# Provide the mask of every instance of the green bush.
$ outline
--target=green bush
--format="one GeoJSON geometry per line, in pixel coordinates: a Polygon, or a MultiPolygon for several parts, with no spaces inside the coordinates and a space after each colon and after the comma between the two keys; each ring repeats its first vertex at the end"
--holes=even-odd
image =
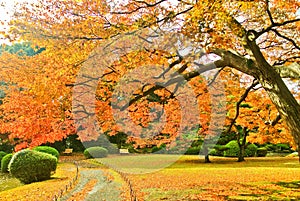
{"type": "Polygon", "coordinates": [[[209,151],[209,155],[214,156],[224,156],[224,151],[230,149],[224,145],[215,145],[214,148],[209,151]]]}
{"type": "Polygon", "coordinates": [[[57,164],[57,158],[49,154],[32,150],[25,149],[14,154],[9,164],[8,168],[10,173],[15,177],[21,181],[22,183],[27,184],[34,182],[46,180],[50,178],[51,177],[51,173],[56,170],[57,164]]]}
{"type": "Polygon", "coordinates": [[[268,151],[269,150],[265,147],[261,147],[263,148],[258,148],[257,151],[257,156],[260,157],[265,157],[267,155],[268,151]]]}
{"type": "Polygon", "coordinates": [[[290,151],[290,146],[286,144],[278,144],[274,145],[276,146],[276,151],[290,151]]]}
{"type": "Polygon", "coordinates": [[[234,141],[231,141],[224,146],[228,149],[224,151],[224,156],[227,157],[237,157],[239,153],[239,146],[237,141],[236,140],[232,140],[234,141]]]}
{"type": "Polygon", "coordinates": [[[7,154],[2,158],[1,163],[1,172],[6,173],[8,172],[8,166],[11,159],[13,155],[12,153],[8,154],[7,154]]]}
{"type": "Polygon", "coordinates": [[[38,146],[32,149],[39,152],[47,153],[50,154],[54,156],[58,159],[59,158],[59,154],[58,150],[55,149],[55,148],[47,146],[38,146]]]}
{"type": "Polygon", "coordinates": [[[268,144],[264,147],[267,148],[268,151],[276,151],[276,145],[270,144],[268,144]]]}
{"type": "Polygon", "coordinates": [[[108,154],[108,150],[102,147],[96,146],[98,147],[90,147],[86,149],[85,148],[84,155],[87,158],[103,158],[107,156],[108,154]]]}
{"type": "Polygon", "coordinates": [[[198,147],[189,147],[185,153],[185,154],[190,155],[198,155],[200,152],[201,147],[200,146],[198,147]]]}
{"type": "Polygon", "coordinates": [[[223,151],[222,152],[228,149],[229,148],[224,145],[215,145],[214,148],[215,149],[219,151],[223,151]]]}
{"type": "Polygon", "coordinates": [[[209,152],[209,155],[214,156],[224,156],[224,151],[220,150],[213,148],[215,149],[211,149],[209,152]]]}
{"type": "Polygon", "coordinates": [[[90,142],[85,142],[84,145],[86,148],[93,147],[102,147],[106,149],[107,149],[109,154],[118,154],[119,152],[118,145],[116,143],[118,142],[113,142],[115,143],[110,142],[107,136],[103,134],[101,134],[98,138],[97,140],[89,141],[90,142]]]}
{"type": "MultiPolygon", "coordinates": [[[[224,156],[227,157],[237,157],[239,153],[240,148],[239,147],[238,142],[236,140],[232,140],[234,141],[231,141],[227,144],[225,145],[224,152],[224,156]]],[[[254,144],[248,144],[245,149],[245,157],[252,157],[256,155],[257,150],[257,146],[254,144]]]]}
{"type": "Polygon", "coordinates": [[[0,151],[0,164],[1,166],[1,161],[4,156],[8,154],[7,153],[3,151],[0,151]]]}
{"type": "Polygon", "coordinates": [[[254,157],[256,155],[258,147],[254,144],[248,144],[245,150],[245,156],[248,157],[254,157]]]}

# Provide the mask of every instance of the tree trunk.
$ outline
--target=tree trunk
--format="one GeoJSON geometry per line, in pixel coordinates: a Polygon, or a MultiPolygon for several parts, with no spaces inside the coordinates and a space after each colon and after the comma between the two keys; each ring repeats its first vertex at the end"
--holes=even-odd
{"type": "Polygon", "coordinates": [[[300,162],[300,143],[298,143],[298,154],[299,164],[300,162]]]}
{"type": "Polygon", "coordinates": [[[238,158],[238,162],[240,162],[245,161],[245,157],[244,159],[245,155],[245,146],[241,146],[239,152],[238,158]]]}
{"type": "Polygon", "coordinates": [[[242,136],[243,134],[242,143],[240,141],[240,134],[238,133],[237,141],[239,146],[239,150],[238,161],[239,162],[245,161],[245,154],[246,140],[249,132],[247,128],[248,127],[244,127],[242,133],[243,131],[242,136]]]}
{"type": "Polygon", "coordinates": [[[277,72],[265,59],[255,41],[251,41],[247,36],[247,43],[253,54],[255,58],[256,62],[255,68],[250,69],[252,75],[257,79],[268,94],[273,103],[276,107],[282,118],[287,124],[294,139],[299,151],[300,143],[299,137],[300,135],[300,105],[285,84],[280,76],[277,72]]]}
{"type": "Polygon", "coordinates": [[[205,163],[211,163],[210,158],[209,160],[209,155],[207,155],[209,154],[205,155],[205,163]]]}

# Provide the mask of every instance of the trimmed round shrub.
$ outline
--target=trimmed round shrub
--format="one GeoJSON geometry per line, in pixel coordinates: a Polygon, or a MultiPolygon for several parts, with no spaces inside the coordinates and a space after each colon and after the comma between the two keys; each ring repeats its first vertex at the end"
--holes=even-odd
{"type": "Polygon", "coordinates": [[[262,148],[258,148],[257,151],[257,156],[260,157],[265,157],[267,155],[268,151],[269,150],[265,147],[260,147],[262,148]]]}
{"type": "Polygon", "coordinates": [[[87,158],[103,158],[107,156],[108,154],[108,150],[102,147],[97,146],[95,147],[90,147],[86,149],[85,148],[84,155],[87,158]]]}
{"type": "Polygon", "coordinates": [[[8,154],[7,153],[3,151],[0,151],[0,164],[1,166],[1,161],[4,156],[8,154]]]}
{"type": "Polygon", "coordinates": [[[58,150],[55,149],[55,148],[48,146],[38,146],[32,149],[39,152],[47,153],[50,154],[54,156],[58,159],[59,158],[59,154],[58,150]]]}
{"type": "Polygon", "coordinates": [[[12,153],[8,154],[7,154],[2,158],[1,163],[1,172],[6,173],[8,172],[8,166],[11,159],[13,155],[12,153]]]}
{"type": "Polygon", "coordinates": [[[257,146],[254,144],[248,144],[245,150],[245,156],[248,157],[254,157],[256,155],[258,147],[257,149],[257,146]]]}
{"type": "Polygon", "coordinates": [[[227,148],[224,152],[224,156],[227,157],[237,157],[239,153],[239,146],[237,141],[236,140],[232,140],[234,141],[231,141],[224,146],[227,148]]]}
{"type": "Polygon", "coordinates": [[[10,173],[15,177],[21,181],[22,183],[27,184],[34,182],[50,179],[51,175],[52,172],[56,170],[57,164],[57,158],[49,154],[32,150],[25,149],[14,154],[9,164],[8,168],[10,173]]]}

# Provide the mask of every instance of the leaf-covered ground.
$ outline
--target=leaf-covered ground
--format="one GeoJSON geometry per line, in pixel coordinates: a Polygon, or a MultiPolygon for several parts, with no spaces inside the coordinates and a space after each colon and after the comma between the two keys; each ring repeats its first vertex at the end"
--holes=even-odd
{"type": "Polygon", "coordinates": [[[84,160],[83,154],[75,154],[72,156],[61,156],[56,172],[50,180],[24,185],[20,183],[17,179],[12,178],[8,175],[3,175],[2,184],[0,181],[0,187],[3,191],[0,192],[0,201],[50,201],[54,200],[55,197],[62,201],[79,201],[83,200],[85,201],[106,200],[108,201],[129,200],[129,190],[128,186],[121,176],[114,171],[98,163],[96,163],[92,160],[84,160]],[[74,162],[75,160],[78,165],[78,180],[73,180],[76,176],[77,168],[74,162]],[[8,187],[6,183],[8,181],[12,184],[8,187]]]}
{"type": "Polygon", "coordinates": [[[126,183],[122,180],[121,176],[112,170],[98,163],[96,163],[92,160],[83,160],[78,163],[80,176],[77,185],[69,192],[62,197],[59,201],[76,201],[80,200],[89,201],[101,200],[108,201],[113,201],[128,200],[126,192],[129,192],[129,189],[126,189],[126,183]]]}
{"type": "Polygon", "coordinates": [[[19,186],[19,187],[4,191],[0,192],[0,200],[7,201],[42,201],[51,200],[55,197],[53,196],[58,194],[60,190],[66,188],[64,187],[70,183],[76,175],[76,166],[71,163],[59,163],[56,172],[52,177],[52,179],[45,181],[41,182],[37,182],[26,185],[19,186]]]}
{"type": "Polygon", "coordinates": [[[145,200],[149,201],[160,200],[249,200],[300,200],[300,165],[297,158],[285,158],[281,157],[275,158],[247,158],[247,162],[237,163],[236,159],[220,158],[213,158],[213,163],[209,164],[205,164],[198,156],[183,156],[179,161],[169,167],[156,172],[145,174],[127,174],[132,182],[138,198],[138,200],[145,200]]]}
{"type": "MultiPolygon", "coordinates": [[[[146,173],[141,174],[125,173],[125,175],[130,181],[135,194],[139,200],[153,201],[162,200],[174,201],[177,200],[283,200],[300,200],[300,165],[297,158],[276,157],[264,158],[247,158],[247,162],[237,163],[235,158],[222,158],[212,157],[212,164],[206,164],[197,156],[183,156],[175,163],[166,168],[156,169],[158,166],[153,161],[157,160],[157,155],[134,155],[132,156],[127,156],[99,159],[98,162],[118,162],[119,167],[123,164],[127,173],[130,169],[130,165],[137,161],[144,167],[147,162],[149,163],[146,173]],[[149,171],[153,167],[157,171],[149,171]]],[[[105,200],[109,201],[116,200],[130,200],[130,191],[128,187],[121,176],[113,170],[101,165],[94,160],[82,160],[82,157],[66,157],[63,163],[59,163],[57,171],[51,180],[20,186],[16,188],[0,192],[0,200],[14,201],[16,200],[25,201],[37,201],[52,200],[54,195],[61,189],[65,187],[75,175],[76,171],[76,165],[65,161],[77,160],[78,162],[80,175],[78,181],[68,192],[64,193],[62,200],[74,201],[99,200],[105,200]]],[[[141,172],[141,167],[132,170],[141,172]]]]}

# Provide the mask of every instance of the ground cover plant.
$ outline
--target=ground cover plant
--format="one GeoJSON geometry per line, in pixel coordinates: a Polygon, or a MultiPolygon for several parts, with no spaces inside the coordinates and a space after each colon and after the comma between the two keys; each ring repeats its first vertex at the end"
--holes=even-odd
{"type": "MultiPolygon", "coordinates": [[[[197,156],[183,156],[177,162],[166,168],[145,174],[127,174],[137,195],[138,200],[146,200],[150,201],[159,200],[295,200],[300,199],[300,167],[296,158],[276,157],[254,158],[247,158],[245,162],[241,163],[237,163],[235,158],[211,157],[212,163],[207,164],[197,156]]],[[[122,159],[116,160],[120,165],[123,159],[124,165],[128,164],[128,157],[126,156],[122,159]]],[[[147,164],[147,159],[137,156],[136,161],[142,160],[147,164]]],[[[96,159],[101,161],[106,159],[96,159]]]]}

